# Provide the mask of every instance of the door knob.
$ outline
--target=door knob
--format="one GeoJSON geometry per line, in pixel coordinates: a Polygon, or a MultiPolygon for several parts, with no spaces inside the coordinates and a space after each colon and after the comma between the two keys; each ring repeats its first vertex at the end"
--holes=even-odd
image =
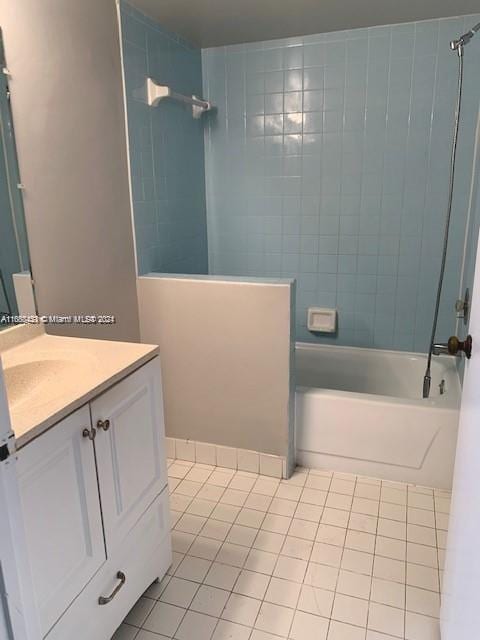
{"type": "Polygon", "coordinates": [[[110,422],[107,418],[107,420],[103,420],[99,419],[97,422],[97,428],[99,429],[103,429],[104,431],[108,431],[110,427],[110,422]]]}
{"type": "Polygon", "coordinates": [[[472,351],[472,336],[468,335],[464,341],[460,341],[456,336],[451,336],[448,341],[447,345],[448,349],[448,353],[451,355],[457,355],[461,352],[463,352],[468,360],[470,359],[472,351]]]}

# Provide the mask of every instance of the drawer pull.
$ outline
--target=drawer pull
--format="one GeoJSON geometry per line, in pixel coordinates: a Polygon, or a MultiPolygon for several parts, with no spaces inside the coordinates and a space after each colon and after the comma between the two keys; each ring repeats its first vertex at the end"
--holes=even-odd
{"type": "Polygon", "coordinates": [[[119,571],[115,577],[120,581],[113,591],[110,596],[106,597],[102,596],[99,597],[98,602],[99,605],[105,605],[111,602],[115,597],[124,585],[126,581],[126,577],[123,572],[119,571]]]}
{"type": "Polygon", "coordinates": [[[85,428],[83,429],[82,436],[85,438],[87,438],[92,441],[94,440],[96,436],[96,432],[95,428],[92,427],[91,429],[85,428]]]}
{"type": "Polygon", "coordinates": [[[107,418],[107,420],[101,420],[101,419],[97,421],[97,428],[99,429],[103,429],[104,431],[108,431],[110,427],[110,422],[107,418]]]}

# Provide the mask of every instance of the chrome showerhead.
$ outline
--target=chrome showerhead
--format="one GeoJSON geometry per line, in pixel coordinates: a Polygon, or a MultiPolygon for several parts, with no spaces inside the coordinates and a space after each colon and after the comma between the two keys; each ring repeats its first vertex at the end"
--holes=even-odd
{"type": "Polygon", "coordinates": [[[457,39],[450,42],[450,48],[454,51],[458,50],[459,52],[465,46],[480,29],[480,23],[478,23],[470,30],[461,36],[457,39]]]}

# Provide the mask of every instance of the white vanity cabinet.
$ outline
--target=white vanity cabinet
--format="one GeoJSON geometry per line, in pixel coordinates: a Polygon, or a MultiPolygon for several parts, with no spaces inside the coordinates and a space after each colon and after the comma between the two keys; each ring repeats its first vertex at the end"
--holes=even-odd
{"type": "Polygon", "coordinates": [[[43,637],[53,640],[108,640],[136,601],[154,579],[163,577],[171,561],[171,550],[168,511],[168,498],[159,358],[155,358],[18,451],[19,486],[26,526],[28,551],[43,637]]]}

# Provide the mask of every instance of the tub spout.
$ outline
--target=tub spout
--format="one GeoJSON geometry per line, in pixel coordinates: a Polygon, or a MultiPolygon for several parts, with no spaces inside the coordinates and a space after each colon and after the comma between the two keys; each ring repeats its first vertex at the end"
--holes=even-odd
{"type": "Polygon", "coordinates": [[[437,343],[433,345],[432,351],[433,355],[439,356],[440,355],[448,355],[450,354],[449,349],[449,347],[447,343],[437,343]]]}

